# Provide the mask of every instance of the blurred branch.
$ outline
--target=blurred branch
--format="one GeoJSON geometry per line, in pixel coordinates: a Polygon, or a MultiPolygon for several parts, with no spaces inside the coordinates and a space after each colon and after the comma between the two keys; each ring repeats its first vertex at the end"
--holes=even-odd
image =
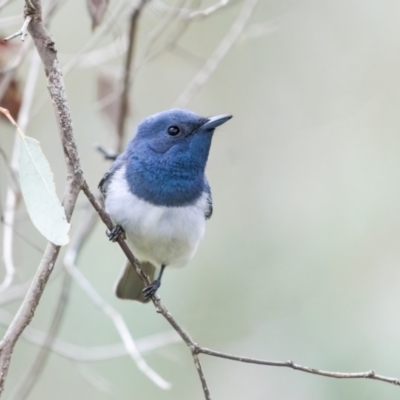
{"type": "Polygon", "coordinates": [[[246,0],[238,16],[229,31],[214,51],[203,67],[195,76],[178,98],[176,103],[181,107],[186,106],[202,85],[203,86],[239,38],[249,20],[253,13],[255,8],[260,0],[246,0]]]}
{"type": "Polygon", "coordinates": [[[2,0],[4,1],[0,1],[0,10],[6,6],[14,0],[2,0]]]}
{"type": "MultiPolygon", "coordinates": [[[[71,361],[78,362],[94,362],[113,359],[129,355],[125,346],[123,343],[118,343],[106,345],[89,347],[76,345],[61,339],[56,338],[52,345],[51,350],[54,353],[71,361]]],[[[135,341],[138,349],[142,355],[164,347],[168,345],[181,342],[180,338],[175,331],[167,331],[140,338],[135,341]]],[[[47,333],[36,329],[28,325],[22,335],[23,338],[30,343],[40,346],[46,346],[46,339],[47,333]]],[[[12,320],[12,315],[0,307],[0,324],[4,326],[8,326],[12,320]]]]}
{"type": "Polygon", "coordinates": [[[32,17],[31,16],[27,16],[20,30],[13,34],[3,39],[4,41],[8,41],[16,37],[21,36],[21,41],[24,41],[26,36],[27,36],[28,32],[27,33],[27,28],[32,19],[32,17]]]}
{"type": "MultiPolygon", "coordinates": [[[[99,308],[103,313],[111,319],[128,353],[142,372],[158,386],[164,389],[170,388],[170,384],[158,375],[155,371],[150,368],[140,354],[125,322],[121,315],[110,305],[104,300],[82,273],[74,264],[74,254],[71,252],[70,254],[66,254],[64,261],[64,267],[74,280],[91,300],[95,306],[99,308]]],[[[97,216],[93,209],[93,216],[97,216]]]]}
{"type": "Polygon", "coordinates": [[[198,17],[203,18],[208,16],[222,8],[226,6],[231,1],[229,0],[220,0],[219,2],[203,10],[194,11],[190,13],[185,17],[189,19],[200,18],[198,17]]]}
{"type": "Polygon", "coordinates": [[[130,17],[128,40],[128,48],[126,55],[122,89],[119,106],[120,106],[117,126],[118,144],[116,149],[119,154],[123,149],[123,140],[125,132],[126,119],[128,111],[128,100],[131,84],[131,74],[133,59],[136,37],[137,27],[140,14],[147,0],[139,0],[130,17]]]}
{"type": "MultiPolygon", "coordinates": [[[[46,364],[52,347],[62,323],[69,297],[71,285],[71,274],[65,273],[60,294],[54,314],[52,318],[50,327],[47,333],[44,343],[34,361],[30,369],[26,372],[24,377],[20,380],[21,384],[13,398],[16,400],[22,400],[27,398],[35,385],[38,382],[46,364]]],[[[91,208],[85,207],[81,214],[83,214],[79,220],[79,224],[72,236],[65,255],[65,259],[70,259],[74,263],[78,257],[80,250],[92,231],[96,223],[95,214],[91,208]]]]}

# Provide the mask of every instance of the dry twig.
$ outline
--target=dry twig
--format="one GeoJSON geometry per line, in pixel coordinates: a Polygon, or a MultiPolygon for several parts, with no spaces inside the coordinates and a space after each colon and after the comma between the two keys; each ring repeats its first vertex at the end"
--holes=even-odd
{"type": "Polygon", "coordinates": [[[191,99],[196,93],[206,82],[239,38],[257,5],[259,0],[247,0],[244,4],[237,18],[227,34],[214,51],[203,67],[195,76],[178,98],[176,102],[178,106],[185,107],[191,99]]]}

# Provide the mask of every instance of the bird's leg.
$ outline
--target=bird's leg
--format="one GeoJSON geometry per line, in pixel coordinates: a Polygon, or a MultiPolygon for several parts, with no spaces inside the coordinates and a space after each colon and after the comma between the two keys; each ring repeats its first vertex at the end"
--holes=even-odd
{"type": "Polygon", "coordinates": [[[159,288],[161,285],[161,279],[166,265],[162,265],[161,268],[160,272],[157,278],[148,286],[143,289],[142,292],[144,294],[144,298],[147,299],[153,296],[159,288]]]}
{"type": "Polygon", "coordinates": [[[120,225],[116,225],[110,230],[112,231],[106,231],[106,234],[110,241],[115,242],[117,241],[118,237],[120,237],[120,236],[124,239],[126,239],[125,231],[124,230],[120,225]]]}

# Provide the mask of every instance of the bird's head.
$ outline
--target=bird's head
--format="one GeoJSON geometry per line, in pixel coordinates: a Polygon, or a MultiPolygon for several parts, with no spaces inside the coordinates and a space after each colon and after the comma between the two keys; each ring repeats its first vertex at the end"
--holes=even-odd
{"type": "Polygon", "coordinates": [[[205,186],[204,172],[210,148],[212,138],[215,128],[219,126],[230,119],[231,115],[225,115],[209,118],[205,118],[187,110],[179,109],[172,109],[148,117],[139,124],[135,135],[127,147],[127,179],[132,192],[142,198],[155,204],[168,205],[177,205],[188,204],[202,194],[205,186]]]}
{"type": "Polygon", "coordinates": [[[128,147],[147,152],[166,156],[166,158],[179,156],[185,153],[191,154],[194,158],[199,157],[203,157],[207,158],[213,132],[217,127],[230,119],[231,115],[225,115],[209,118],[202,117],[190,111],[182,109],[172,109],[147,117],[138,125],[135,137],[132,140],[128,147]]]}

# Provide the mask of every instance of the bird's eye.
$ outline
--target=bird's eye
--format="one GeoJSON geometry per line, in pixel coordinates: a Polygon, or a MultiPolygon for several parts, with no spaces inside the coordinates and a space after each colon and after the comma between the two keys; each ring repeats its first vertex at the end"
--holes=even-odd
{"type": "Polygon", "coordinates": [[[176,126],[170,126],[168,129],[168,134],[171,136],[176,136],[180,133],[180,129],[176,126]]]}

